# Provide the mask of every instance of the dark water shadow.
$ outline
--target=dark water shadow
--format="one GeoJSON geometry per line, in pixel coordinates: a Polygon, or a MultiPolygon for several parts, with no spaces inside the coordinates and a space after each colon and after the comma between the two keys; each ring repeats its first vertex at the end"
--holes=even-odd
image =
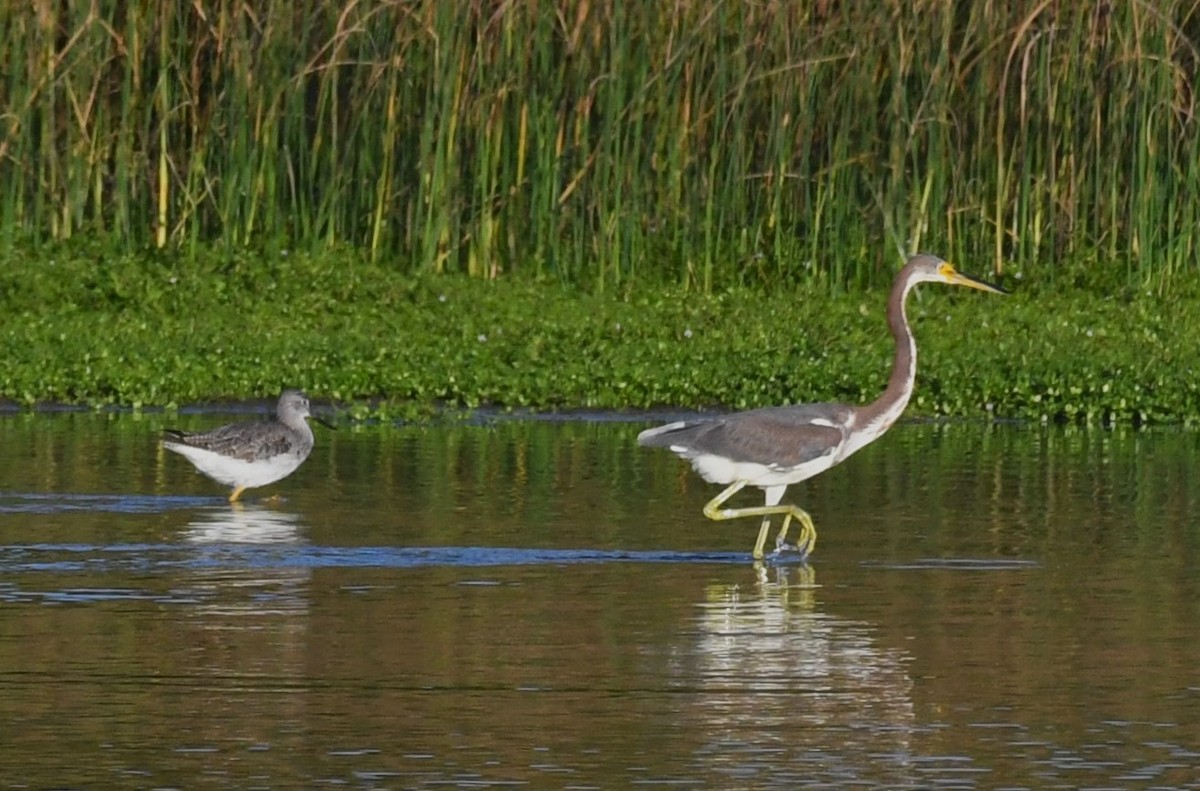
{"type": "Polygon", "coordinates": [[[864,561],[859,565],[865,568],[881,569],[894,571],[903,570],[981,571],[1008,571],[1039,568],[1043,566],[1040,561],[1012,558],[918,558],[902,562],[864,561]]]}

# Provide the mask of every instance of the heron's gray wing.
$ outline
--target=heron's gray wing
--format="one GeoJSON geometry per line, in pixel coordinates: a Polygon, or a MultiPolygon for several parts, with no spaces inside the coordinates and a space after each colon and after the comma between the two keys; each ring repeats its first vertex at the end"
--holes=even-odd
{"type": "Polygon", "coordinates": [[[166,430],[171,442],[211,451],[227,457],[248,461],[289,453],[297,447],[297,437],[280,423],[272,421],[226,425],[208,432],[194,433],[172,430],[166,430]]]}
{"type": "Polygon", "coordinates": [[[638,437],[641,445],[669,447],[685,457],[713,454],[737,462],[748,462],[785,467],[795,466],[831,453],[843,443],[852,408],[841,404],[808,404],[796,406],[774,407],[743,412],[697,421],[684,421],[644,432],[638,437]]]}

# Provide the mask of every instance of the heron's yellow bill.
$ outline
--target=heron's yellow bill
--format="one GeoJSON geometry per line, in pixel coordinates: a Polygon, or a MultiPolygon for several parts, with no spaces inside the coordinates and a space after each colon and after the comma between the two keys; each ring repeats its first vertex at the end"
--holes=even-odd
{"type": "Polygon", "coordinates": [[[939,273],[946,283],[965,286],[976,289],[999,294],[1009,294],[1007,290],[974,277],[959,272],[949,263],[943,262],[939,268],[939,273]]]}

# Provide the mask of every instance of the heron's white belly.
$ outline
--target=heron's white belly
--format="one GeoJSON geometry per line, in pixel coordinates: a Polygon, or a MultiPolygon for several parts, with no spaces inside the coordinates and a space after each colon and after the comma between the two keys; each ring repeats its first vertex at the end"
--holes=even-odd
{"type": "Polygon", "coordinates": [[[741,480],[758,487],[784,486],[800,482],[828,469],[836,463],[837,459],[834,454],[829,454],[795,466],[764,465],[760,463],[732,461],[719,456],[706,454],[693,457],[691,461],[693,468],[709,483],[728,484],[741,480]]]}

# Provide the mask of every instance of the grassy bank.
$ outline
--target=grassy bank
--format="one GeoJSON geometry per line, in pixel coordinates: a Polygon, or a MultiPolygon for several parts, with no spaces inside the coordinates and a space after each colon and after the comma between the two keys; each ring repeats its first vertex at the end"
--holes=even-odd
{"type": "MultiPolygon", "coordinates": [[[[419,414],[436,405],[634,409],[664,405],[741,407],[811,400],[868,401],[883,389],[892,349],[884,324],[885,288],[857,290],[832,297],[814,283],[767,290],[740,286],[701,296],[677,287],[638,287],[603,296],[521,277],[489,281],[461,276],[408,276],[351,250],[321,254],[217,255],[182,260],[155,253],[131,256],[75,243],[52,252],[12,255],[0,273],[0,341],[5,351],[0,377],[0,398],[24,405],[47,402],[165,406],[222,397],[272,396],[285,386],[306,387],[315,397],[350,404],[381,398],[383,414],[419,414]]],[[[1200,357],[1200,294],[1179,295],[1168,304],[1141,289],[1119,289],[1098,297],[1082,267],[1079,287],[1009,276],[1014,295],[999,297],[933,285],[924,286],[909,308],[920,348],[918,387],[911,414],[1131,423],[1194,422],[1200,415],[1200,383],[1192,368],[1200,357]]]]}
{"type": "Polygon", "coordinates": [[[995,272],[1016,266],[1040,280],[1056,280],[1064,261],[1085,261],[1133,286],[1167,290],[1196,275],[1200,220],[1200,100],[1195,5],[1180,1],[1119,3],[797,2],[785,0],[658,3],[651,0],[564,0],[191,3],[167,6],[143,1],[35,2],[0,7],[0,240],[19,243],[105,234],[134,250],[154,244],[190,258],[212,243],[317,250],[349,243],[403,271],[544,277],[616,294],[629,281],[676,283],[711,294],[740,285],[787,289],[815,277],[828,291],[887,283],[898,252],[932,248],[995,272]]]}

